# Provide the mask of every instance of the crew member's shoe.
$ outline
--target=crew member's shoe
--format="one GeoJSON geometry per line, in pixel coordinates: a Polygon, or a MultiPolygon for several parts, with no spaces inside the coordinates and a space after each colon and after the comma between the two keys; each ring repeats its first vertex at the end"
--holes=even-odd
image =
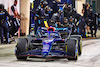
{"type": "Polygon", "coordinates": [[[87,34],[90,34],[90,32],[87,32],[87,34]]]}
{"type": "Polygon", "coordinates": [[[4,41],[3,45],[4,44],[11,44],[11,42],[4,41]]]}
{"type": "Polygon", "coordinates": [[[95,35],[94,35],[95,37],[97,36],[95,35]]]}
{"type": "Polygon", "coordinates": [[[94,35],[90,36],[93,37],[93,36],[94,35]]]}
{"type": "Polygon", "coordinates": [[[3,44],[2,41],[1,44],[3,44]]]}
{"type": "Polygon", "coordinates": [[[4,44],[4,42],[1,42],[0,44],[4,44]]]}

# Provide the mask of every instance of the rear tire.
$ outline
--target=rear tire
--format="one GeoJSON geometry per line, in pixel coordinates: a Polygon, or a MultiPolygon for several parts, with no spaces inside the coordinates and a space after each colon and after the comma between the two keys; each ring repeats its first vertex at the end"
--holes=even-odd
{"type": "Polygon", "coordinates": [[[26,52],[27,46],[27,39],[23,38],[19,38],[18,41],[17,45],[16,46],[16,58],[19,60],[26,60],[28,58],[25,56],[19,56],[21,53],[26,52]]]}

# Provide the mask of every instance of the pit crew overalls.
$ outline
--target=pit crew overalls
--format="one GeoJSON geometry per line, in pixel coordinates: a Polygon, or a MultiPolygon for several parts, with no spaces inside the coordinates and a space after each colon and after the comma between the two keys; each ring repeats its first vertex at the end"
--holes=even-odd
{"type": "Polygon", "coordinates": [[[3,37],[5,36],[6,42],[7,44],[9,42],[9,38],[8,40],[9,36],[9,31],[8,26],[6,20],[7,16],[10,17],[10,16],[6,10],[4,8],[1,12],[0,10],[0,33],[1,39],[1,43],[4,43],[3,37]]]}

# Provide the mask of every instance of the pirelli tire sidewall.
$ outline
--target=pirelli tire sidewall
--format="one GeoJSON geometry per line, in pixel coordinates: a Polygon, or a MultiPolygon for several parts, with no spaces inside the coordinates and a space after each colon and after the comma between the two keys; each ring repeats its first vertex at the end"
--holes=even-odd
{"type": "Polygon", "coordinates": [[[71,54],[72,54],[73,58],[68,57],[69,61],[71,58],[73,60],[77,60],[78,58],[78,40],[75,38],[69,38],[67,41],[67,52],[71,54]]]}
{"type": "Polygon", "coordinates": [[[70,38],[77,38],[78,42],[78,54],[81,55],[82,53],[82,39],[81,35],[71,35],[70,38]]]}
{"type": "Polygon", "coordinates": [[[25,38],[19,38],[18,41],[17,45],[17,49],[19,53],[26,52],[27,48],[27,46],[28,40],[25,38]]]}

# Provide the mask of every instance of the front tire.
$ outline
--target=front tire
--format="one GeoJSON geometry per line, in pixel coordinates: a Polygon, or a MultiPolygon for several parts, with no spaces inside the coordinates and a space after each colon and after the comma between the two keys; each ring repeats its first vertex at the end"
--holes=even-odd
{"type": "Polygon", "coordinates": [[[74,57],[69,57],[66,59],[71,60],[78,60],[78,42],[77,44],[78,40],[75,38],[71,38],[67,40],[67,52],[73,56],[74,57]]]}
{"type": "Polygon", "coordinates": [[[78,54],[81,55],[82,53],[82,39],[81,35],[71,35],[70,38],[76,38],[78,41],[78,54]]]}
{"type": "Polygon", "coordinates": [[[18,42],[16,46],[16,58],[19,60],[26,60],[28,58],[25,56],[19,56],[21,53],[26,52],[27,46],[27,39],[25,38],[20,38],[19,37],[18,42]]]}

